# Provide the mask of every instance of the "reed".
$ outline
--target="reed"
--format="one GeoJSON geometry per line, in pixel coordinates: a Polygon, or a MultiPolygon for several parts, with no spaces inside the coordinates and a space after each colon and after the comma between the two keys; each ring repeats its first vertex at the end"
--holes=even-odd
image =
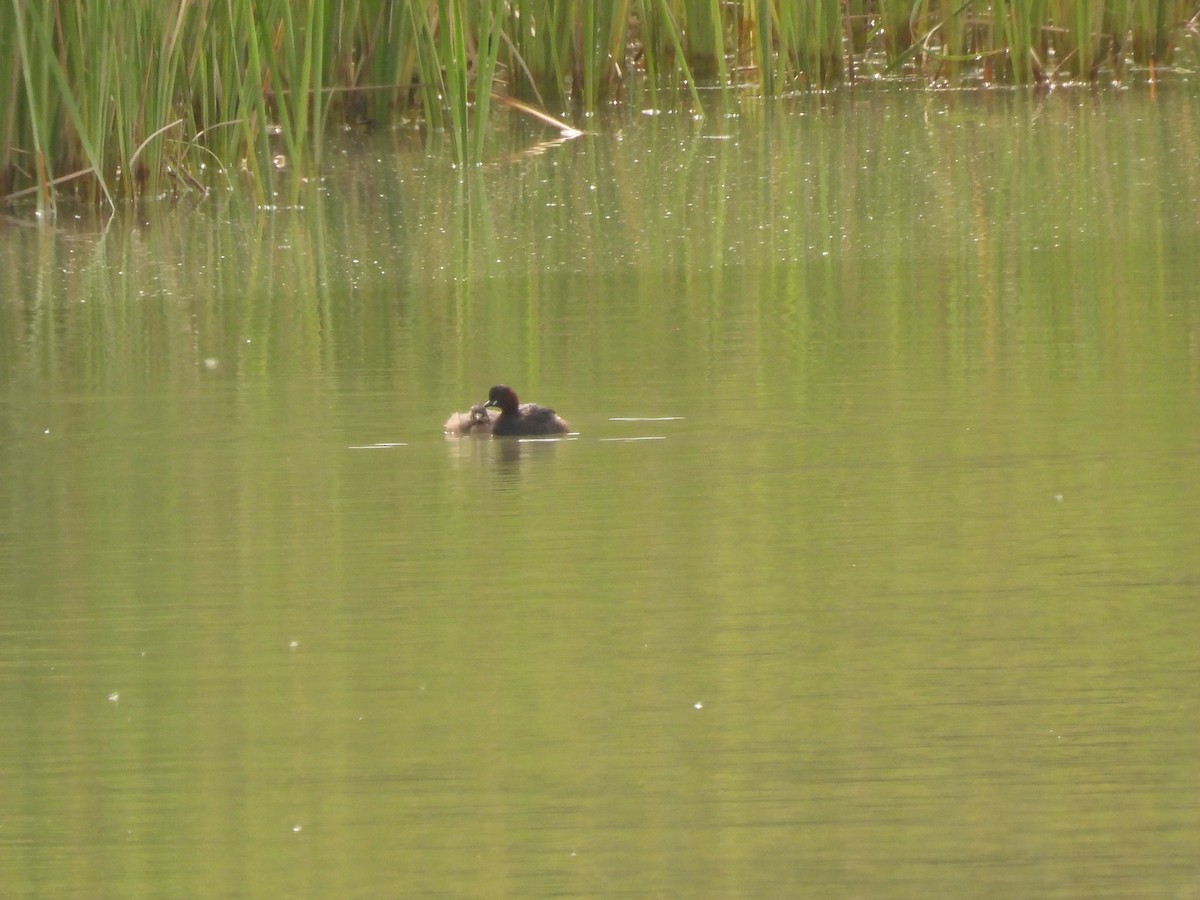
{"type": "Polygon", "coordinates": [[[629,92],[633,73],[654,106],[684,102],[701,114],[700,86],[752,85],[765,96],[881,75],[957,80],[964,73],[1020,84],[1045,80],[1125,78],[1131,65],[1148,68],[1169,64],[1180,45],[1192,40],[1200,0],[613,0],[119,0],[6,0],[0,11],[0,200],[32,199],[48,214],[63,196],[108,203],[234,184],[264,204],[297,202],[305,183],[320,171],[323,138],[329,127],[388,127],[397,122],[421,122],[430,141],[446,138],[457,165],[481,161],[493,93],[520,101],[511,107],[562,118],[591,114],[629,92]]]}

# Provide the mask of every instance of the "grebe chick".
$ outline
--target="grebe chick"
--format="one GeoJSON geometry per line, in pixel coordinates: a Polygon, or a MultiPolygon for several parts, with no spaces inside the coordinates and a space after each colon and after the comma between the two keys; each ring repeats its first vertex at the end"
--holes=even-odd
{"type": "Polygon", "coordinates": [[[475,404],[465,413],[456,412],[451,415],[444,425],[444,431],[448,434],[462,436],[492,434],[494,422],[499,418],[499,411],[487,409],[484,404],[475,404]]]}

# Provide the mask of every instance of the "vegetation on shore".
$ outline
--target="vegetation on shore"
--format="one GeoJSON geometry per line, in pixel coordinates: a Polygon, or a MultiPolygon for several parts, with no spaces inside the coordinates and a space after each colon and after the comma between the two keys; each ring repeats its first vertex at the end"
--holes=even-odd
{"type": "Polygon", "coordinates": [[[755,91],[766,96],[883,75],[1023,84],[1127,77],[1127,67],[1167,66],[1200,17],[1200,0],[648,0],[171,0],[10,0],[0,6],[0,110],[0,199],[10,202],[35,196],[39,211],[50,212],[63,194],[97,203],[209,188],[219,180],[244,182],[263,204],[276,202],[277,171],[287,169],[293,190],[320,170],[322,138],[328,126],[365,127],[420,121],[428,134],[447,134],[459,165],[482,159],[484,125],[495,100],[547,117],[588,114],[624,95],[634,73],[660,103],[659,90],[686,89],[685,101],[699,109],[698,84],[755,91]]]}

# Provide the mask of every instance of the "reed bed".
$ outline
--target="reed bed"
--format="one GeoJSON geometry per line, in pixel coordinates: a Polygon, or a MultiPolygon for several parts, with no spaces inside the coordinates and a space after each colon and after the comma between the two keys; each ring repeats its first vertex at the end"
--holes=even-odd
{"type": "Polygon", "coordinates": [[[684,103],[701,110],[698,87],[709,86],[774,95],[882,76],[928,82],[970,79],[1021,84],[1127,77],[1131,66],[1151,73],[1170,64],[1179,47],[1195,36],[1200,0],[657,0],[124,0],[11,0],[0,7],[0,198],[9,203],[33,197],[43,213],[52,213],[61,196],[108,203],[229,184],[249,192],[263,205],[296,202],[303,184],[320,171],[322,141],[329,127],[364,128],[419,122],[429,141],[446,140],[458,166],[483,159],[485,125],[494,98],[559,125],[636,95],[654,105],[684,103]]]}

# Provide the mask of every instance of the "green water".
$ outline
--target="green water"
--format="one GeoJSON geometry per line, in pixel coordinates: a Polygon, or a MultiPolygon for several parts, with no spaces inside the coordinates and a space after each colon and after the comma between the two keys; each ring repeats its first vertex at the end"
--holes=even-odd
{"type": "Polygon", "coordinates": [[[0,896],[24,898],[505,896],[1200,897],[1200,103],[1182,87],[1148,92],[962,93],[867,91],[743,106],[736,116],[612,114],[581,139],[542,147],[542,131],[513,121],[496,134],[491,163],[461,183],[444,159],[385,136],[335,142],[329,174],[298,209],[253,210],[226,196],[33,226],[18,214],[0,226],[0,896]],[[568,417],[579,437],[555,443],[444,439],[440,424],[501,380],[568,417]]]}

